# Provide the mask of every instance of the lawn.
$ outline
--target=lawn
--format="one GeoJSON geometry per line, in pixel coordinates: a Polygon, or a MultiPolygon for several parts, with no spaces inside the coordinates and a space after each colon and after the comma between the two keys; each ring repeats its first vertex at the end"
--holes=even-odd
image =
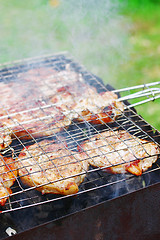
{"type": "MultiPolygon", "coordinates": [[[[63,51],[67,51],[72,55],[90,71],[103,79],[105,83],[109,83],[116,88],[121,88],[149,82],[160,81],[160,70],[159,66],[160,60],[159,53],[160,55],[160,4],[142,0],[138,1],[123,1],[100,0],[102,1],[90,0],[87,1],[83,0],[76,1],[72,0],[29,0],[25,1],[19,0],[0,0],[0,63],[11,61],[18,59],[63,51]]],[[[160,119],[159,115],[160,105],[160,100],[145,104],[136,108],[138,112],[151,124],[155,127],[160,130],[160,119]]]]}
{"type": "MultiPolygon", "coordinates": [[[[131,25],[129,31],[129,41],[132,47],[132,50],[129,61],[123,65],[119,74],[119,84],[116,86],[120,87],[122,81],[124,85],[129,85],[147,83],[151,82],[160,81],[160,1],[146,1],[142,0],[140,1],[134,1],[130,1],[126,8],[122,10],[123,14],[129,19],[131,20],[131,25]]],[[[160,118],[159,114],[160,108],[160,100],[156,100],[155,102],[151,102],[141,106],[137,107],[138,113],[142,115],[147,121],[160,130],[160,118]]]]}

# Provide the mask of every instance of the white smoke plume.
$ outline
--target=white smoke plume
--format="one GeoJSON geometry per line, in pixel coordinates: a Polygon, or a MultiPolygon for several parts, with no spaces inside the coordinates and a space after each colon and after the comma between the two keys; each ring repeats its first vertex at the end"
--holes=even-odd
{"type": "Polygon", "coordinates": [[[50,53],[55,53],[63,51],[67,51],[88,68],[93,73],[103,78],[104,82],[116,83],[117,71],[122,63],[124,63],[129,58],[128,31],[129,25],[124,17],[119,14],[120,5],[119,5],[118,1],[106,0],[96,1],[98,0],[81,0],[77,1],[73,0],[30,0],[26,1],[16,0],[15,1],[9,0],[4,1],[0,0],[1,19],[0,32],[1,37],[0,40],[0,62],[10,61],[27,57],[38,56],[50,53]]]}

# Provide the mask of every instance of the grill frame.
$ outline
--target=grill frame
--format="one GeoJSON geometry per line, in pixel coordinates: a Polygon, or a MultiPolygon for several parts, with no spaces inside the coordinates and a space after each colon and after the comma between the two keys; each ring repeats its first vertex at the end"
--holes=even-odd
{"type": "MultiPolygon", "coordinates": [[[[159,144],[160,140],[160,133],[144,120],[136,113],[135,109],[130,109],[126,114],[128,115],[126,120],[128,120],[128,123],[125,123],[123,127],[125,128],[127,124],[128,124],[127,128],[134,132],[135,131],[134,127],[132,130],[132,125],[136,124],[136,128],[137,127],[136,120],[134,119],[138,118],[140,123],[140,125],[137,130],[139,130],[144,134],[146,135],[146,128],[147,130],[150,138],[155,141],[156,137],[158,139],[157,143],[159,144]],[[153,131],[157,131],[154,134],[153,131]],[[144,128],[145,130],[142,129],[144,128]]],[[[96,86],[98,84],[100,85],[102,89],[98,88],[99,92],[101,92],[101,90],[105,88],[105,89],[112,90],[112,87],[108,85],[107,86],[103,86],[103,84],[102,80],[87,71],[83,67],[78,64],[74,62],[73,63],[78,66],[78,71],[83,71],[80,73],[83,73],[86,77],[87,81],[89,81],[92,86],[96,86]],[[96,78],[96,82],[94,81],[93,83],[93,79],[95,80],[96,78]]],[[[64,199],[69,199],[65,201],[67,201],[72,202],[71,197],[72,199],[75,195],[71,196],[57,197],[56,198],[50,199],[47,201],[41,202],[37,204],[38,203],[29,206],[25,206],[24,208],[29,208],[32,206],[37,207],[45,203],[48,205],[49,204],[53,204],[54,201],[58,201],[64,199]]],[[[100,202],[96,202],[96,201],[91,205],[78,210],[78,212],[80,212],[84,209],[92,208],[93,206],[97,206],[105,204],[105,206],[109,202],[115,199],[117,199],[117,195],[111,198],[105,199],[100,199],[100,202]]],[[[97,187],[88,190],[84,192],[84,195],[88,195],[86,194],[93,195],[89,193],[97,191],[100,189],[100,191],[111,185],[110,184],[106,183],[108,184],[101,185],[97,187]]],[[[141,186],[140,188],[132,190],[126,193],[127,192],[122,192],[121,196],[131,194],[131,192],[135,192],[139,191],[139,189],[143,190],[146,188],[146,184],[145,186],[141,186]]],[[[12,215],[12,211],[15,210],[21,210],[23,213],[23,207],[18,208],[12,209],[5,211],[4,209],[3,213],[12,215]]],[[[150,173],[155,173],[155,171],[159,172],[159,167],[155,168],[157,169],[152,169],[148,171],[143,174],[144,180],[146,175],[150,173]]],[[[115,184],[115,185],[125,181],[127,179],[123,178],[112,183],[112,185],[115,184]]],[[[102,170],[100,169],[90,169],[90,172],[99,172],[102,170]]],[[[56,221],[60,218],[65,218],[68,214],[65,217],[65,214],[62,216],[50,221],[56,221]]],[[[78,129],[81,127],[79,123],[74,123],[78,129]]],[[[153,185],[156,184],[157,180],[156,178],[156,182],[152,182],[151,180],[149,185],[153,185]]],[[[114,123],[113,125],[109,126],[110,130],[115,128],[114,123]]],[[[102,131],[100,130],[102,129],[98,130],[93,126],[92,125],[93,131],[102,131]]],[[[83,196],[82,192],[77,193],[79,194],[75,194],[80,198],[81,198],[81,193],[83,196]]],[[[127,178],[133,180],[134,176],[127,178]]],[[[70,215],[74,214],[74,211],[69,213],[69,214],[70,215]]],[[[23,142],[19,143],[25,146],[23,142]]],[[[13,68],[15,67],[14,64],[16,63],[11,63],[13,64],[13,68]]],[[[18,67],[21,62],[21,60],[18,64],[18,67]]],[[[123,119],[118,121],[120,122],[124,120],[123,119]]],[[[125,102],[126,105],[129,102],[125,102]]],[[[83,197],[82,195],[82,200],[84,200],[83,197]]],[[[39,58],[42,60],[42,57],[39,58]]],[[[35,58],[36,60],[37,62],[37,58],[35,58]]],[[[74,141],[78,141],[76,140],[74,139],[74,141]]],[[[22,229],[19,230],[22,231],[22,229]]],[[[25,59],[24,62],[26,61],[25,59]]],[[[29,61],[31,60],[26,60],[29,61]]],[[[7,80],[6,76],[5,77],[7,80]]],[[[23,190],[25,193],[24,189],[23,190]]]]}

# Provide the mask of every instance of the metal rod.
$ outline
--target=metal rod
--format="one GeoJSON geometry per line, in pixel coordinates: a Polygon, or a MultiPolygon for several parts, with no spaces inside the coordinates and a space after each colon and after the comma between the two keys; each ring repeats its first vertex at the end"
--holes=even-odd
{"type": "Polygon", "coordinates": [[[125,106],[125,109],[137,106],[148,102],[153,101],[159,98],[160,98],[160,95],[153,97],[139,102],[132,104],[131,104],[127,106],[125,106]]]}
{"type": "Polygon", "coordinates": [[[135,90],[136,89],[148,87],[153,86],[159,85],[160,84],[160,80],[159,82],[156,82],[144,84],[130,87],[120,89],[114,90],[111,92],[117,93],[118,92],[122,92],[130,90],[135,90]]]}
{"type": "Polygon", "coordinates": [[[140,85],[135,86],[127,88],[119,89],[112,92],[121,92],[125,91],[134,90],[141,88],[143,88],[143,90],[133,93],[130,94],[123,97],[118,98],[117,101],[117,102],[139,98],[143,97],[147,97],[147,99],[128,105],[124,107],[125,109],[128,108],[134,107],[148,102],[153,101],[159,98],[160,98],[160,88],[152,87],[150,86],[153,86],[160,85],[160,82],[153,82],[155,83],[151,83],[140,85]]]}
{"type": "Polygon", "coordinates": [[[138,98],[146,96],[150,97],[149,96],[149,95],[156,96],[154,95],[160,93],[160,88],[151,88],[153,89],[148,89],[141,91],[140,91],[136,93],[131,94],[120,98],[116,101],[122,101],[132,99],[138,98]]]}

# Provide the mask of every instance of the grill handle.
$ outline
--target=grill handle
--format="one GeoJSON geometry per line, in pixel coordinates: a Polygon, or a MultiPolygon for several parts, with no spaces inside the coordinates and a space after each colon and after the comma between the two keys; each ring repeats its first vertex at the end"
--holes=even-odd
{"type": "Polygon", "coordinates": [[[123,97],[118,98],[118,102],[127,100],[136,99],[140,98],[145,97],[146,99],[139,101],[135,103],[131,104],[125,107],[128,108],[135,107],[135,106],[143,104],[148,102],[153,101],[159,98],[160,98],[160,87],[154,87],[152,86],[160,85],[160,82],[156,82],[152,83],[142,85],[139,85],[127,88],[116,90],[112,92],[116,92],[114,93],[130,91],[136,90],[141,88],[144,89],[127,95],[123,97]]]}

